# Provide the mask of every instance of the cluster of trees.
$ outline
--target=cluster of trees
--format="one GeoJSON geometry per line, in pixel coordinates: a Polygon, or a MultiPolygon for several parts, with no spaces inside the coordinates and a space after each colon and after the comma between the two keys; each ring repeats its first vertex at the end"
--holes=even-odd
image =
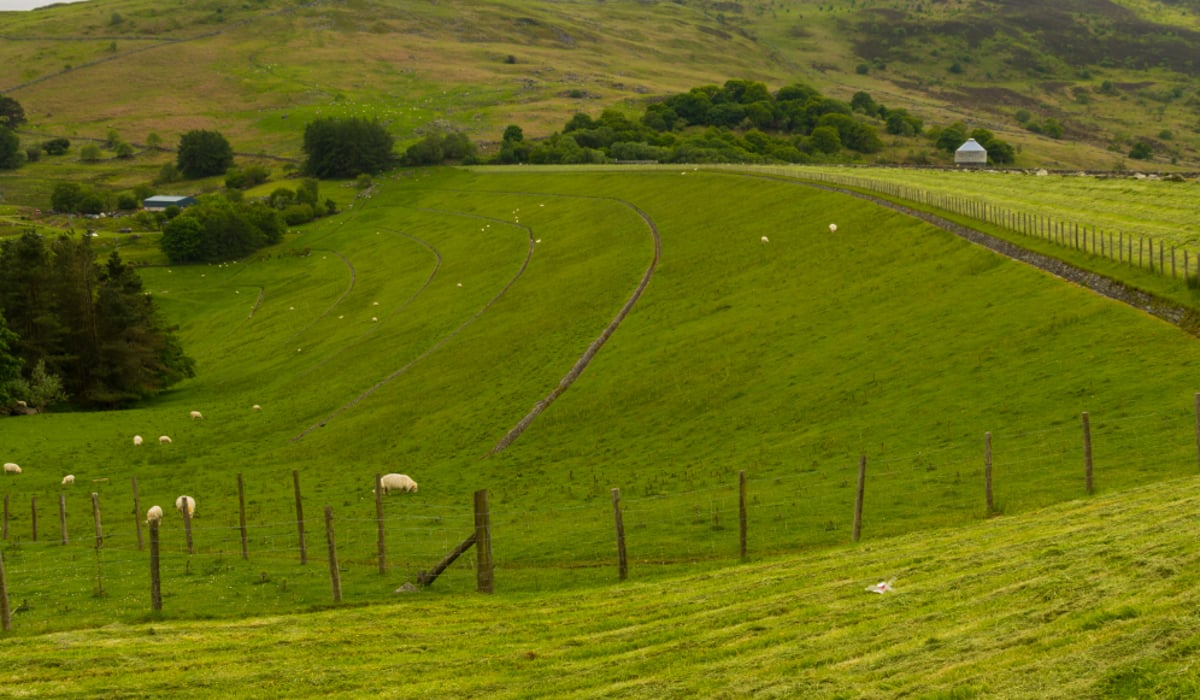
{"type": "Polygon", "coordinates": [[[314,120],[307,125],[304,133],[302,149],[306,156],[304,171],[308,174],[322,179],[350,178],[365,174],[376,174],[393,166],[396,160],[393,152],[394,138],[379,121],[360,118],[337,118],[331,117],[314,120]]]}
{"type": "Polygon", "coordinates": [[[115,250],[104,264],[97,263],[90,238],[64,235],[48,240],[39,233],[29,232],[0,244],[0,404],[20,399],[37,408],[68,399],[84,407],[117,407],[152,396],[194,374],[194,361],[185,354],[173,328],[167,326],[133,268],[123,262],[115,250]]]}
{"type": "MultiPolygon", "coordinates": [[[[853,105],[826,97],[808,85],[796,84],[771,93],[763,83],[745,80],[730,80],[720,87],[713,85],[698,87],[648,106],[639,119],[632,119],[615,110],[605,110],[597,120],[585,114],[576,114],[560,132],[537,144],[526,143],[518,126],[506,128],[497,161],[503,163],[571,163],[613,160],[654,160],[662,162],[806,162],[832,160],[842,149],[860,153],[877,153],[883,146],[875,127],[856,114],[853,105]]],[[[899,109],[894,119],[910,130],[920,128],[920,122],[899,109]]],[[[875,104],[871,116],[890,112],[875,104]]]]}
{"type": "MultiPolygon", "coordinates": [[[[506,128],[496,160],[501,163],[582,163],[618,160],[652,160],[660,162],[825,162],[844,159],[847,151],[852,154],[874,154],[883,148],[877,125],[893,136],[919,136],[924,132],[924,121],[903,109],[892,109],[877,103],[867,92],[857,92],[849,103],[826,97],[807,84],[790,85],[771,94],[763,83],[745,80],[730,80],[720,87],[713,85],[698,87],[647,107],[640,118],[632,119],[617,110],[605,110],[596,120],[585,114],[575,114],[562,131],[538,143],[526,143],[519,125],[506,128]]],[[[1011,162],[1014,150],[987,132],[977,130],[997,151],[996,163],[1011,162]]],[[[952,153],[967,137],[964,127],[958,124],[929,134],[938,146],[961,130],[962,138],[949,149],[952,153]]]]}
{"type": "Polygon", "coordinates": [[[214,193],[200,197],[198,203],[183,210],[165,224],[159,246],[172,263],[215,263],[241,258],[265,246],[279,242],[287,227],[280,211],[261,201],[234,201],[218,193],[214,193]]]}

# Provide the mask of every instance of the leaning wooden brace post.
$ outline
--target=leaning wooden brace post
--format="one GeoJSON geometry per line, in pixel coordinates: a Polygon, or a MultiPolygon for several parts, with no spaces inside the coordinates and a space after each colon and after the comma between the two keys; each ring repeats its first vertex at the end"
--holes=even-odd
{"type": "Polygon", "coordinates": [[[611,492],[613,504],[616,532],[618,554],[619,580],[626,580],[627,576],[627,562],[625,536],[620,500],[620,492],[619,488],[613,488],[611,492]]]}
{"type": "Polygon", "coordinates": [[[472,533],[471,535],[448,554],[437,564],[429,571],[419,571],[416,583],[423,586],[429,586],[460,556],[476,542],[476,534],[472,533]]]}
{"type": "Polygon", "coordinates": [[[5,572],[4,570],[2,554],[0,554],[0,629],[7,631],[11,630],[11,613],[9,603],[5,572]]]}
{"type": "Polygon", "coordinates": [[[374,490],[376,511],[377,533],[378,568],[380,574],[386,574],[386,553],[385,522],[383,499],[382,476],[380,473],[376,473],[374,490]]]}
{"type": "Polygon", "coordinates": [[[150,570],[152,611],[162,611],[162,601],[160,571],[160,556],[159,519],[150,519],[149,524],[150,570]]]}
{"type": "Polygon", "coordinates": [[[1085,469],[1085,475],[1086,493],[1090,495],[1093,493],[1093,469],[1092,448],[1090,428],[1090,418],[1088,412],[1083,412],[1082,417],[1085,469]]]}
{"type": "Polygon", "coordinates": [[[333,524],[333,515],[331,506],[325,506],[325,521],[329,563],[332,590],[335,603],[340,603],[342,599],[342,595],[339,570],[337,560],[333,524]]]}
{"type": "Polygon", "coordinates": [[[142,521],[140,499],[138,488],[137,477],[133,475],[132,480],[133,502],[133,513],[135,520],[138,550],[141,551],[143,547],[142,521]]]}
{"type": "Polygon", "coordinates": [[[486,489],[476,490],[474,495],[475,535],[475,543],[477,558],[477,593],[493,593],[494,573],[494,564],[492,554],[490,527],[490,514],[488,494],[486,489]]]}
{"type": "Polygon", "coordinates": [[[852,541],[859,542],[861,535],[861,528],[864,496],[865,490],[866,456],[862,455],[860,459],[857,488],[852,535],[852,541]]]}
{"type": "Polygon", "coordinates": [[[247,524],[245,502],[243,475],[239,472],[237,476],[239,507],[240,539],[241,539],[242,559],[248,560],[247,524]]]}
{"type": "Polygon", "coordinates": [[[992,436],[991,432],[985,432],[985,481],[986,503],[986,514],[989,518],[994,512],[992,469],[992,436]]]}
{"type": "Polygon", "coordinates": [[[296,510],[300,558],[301,565],[307,563],[304,526],[301,491],[298,470],[293,470],[293,476],[296,510]]]}

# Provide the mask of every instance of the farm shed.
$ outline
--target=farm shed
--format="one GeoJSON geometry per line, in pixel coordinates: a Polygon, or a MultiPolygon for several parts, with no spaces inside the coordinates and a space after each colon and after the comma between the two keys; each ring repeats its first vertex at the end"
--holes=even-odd
{"type": "Polygon", "coordinates": [[[143,208],[148,211],[161,211],[166,209],[171,206],[176,206],[182,209],[188,206],[196,204],[195,198],[190,196],[155,195],[147,198],[143,202],[143,208]]]}
{"type": "Polygon", "coordinates": [[[986,165],[987,161],[987,150],[973,138],[970,138],[958,148],[955,153],[955,164],[961,166],[965,165],[969,166],[986,165]]]}

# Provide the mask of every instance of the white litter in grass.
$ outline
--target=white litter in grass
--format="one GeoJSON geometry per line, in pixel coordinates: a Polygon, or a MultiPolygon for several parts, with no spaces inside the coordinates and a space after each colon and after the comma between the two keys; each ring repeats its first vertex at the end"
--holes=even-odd
{"type": "Polygon", "coordinates": [[[866,591],[881,594],[894,591],[893,583],[894,579],[885,581],[881,581],[873,585],[866,587],[866,591]]]}

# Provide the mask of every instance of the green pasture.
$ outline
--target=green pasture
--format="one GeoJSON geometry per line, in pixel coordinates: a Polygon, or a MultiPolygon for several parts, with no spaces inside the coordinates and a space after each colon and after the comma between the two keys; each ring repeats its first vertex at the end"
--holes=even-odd
{"type": "MultiPolygon", "coordinates": [[[[634,566],[629,581],[592,590],[516,591],[445,596],[433,590],[388,597],[389,603],[235,620],[169,620],[137,618],[96,628],[11,637],[1,642],[0,697],[257,697],[585,698],[799,697],[812,698],[1175,698],[1195,696],[1200,682],[1193,660],[1200,637],[1196,539],[1192,531],[1200,483],[1192,476],[1009,517],[738,564],[730,563],[653,579],[634,566]],[[865,590],[880,581],[891,581],[893,590],[880,596],[865,590]]],[[[170,582],[183,590],[165,603],[169,607],[223,592],[227,613],[252,597],[268,605],[293,595],[303,576],[319,577],[318,565],[259,582],[254,568],[232,556],[170,582]]],[[[92,563],[81,553],[80,569],[92,563]]]]}
{"type": "MultiPolygon", "coordinates": [[[[164,619],[220,618],[297,612],[330,603],[323,508],[332,508],[346,604],[380,603],[472,532],[472,492],[489,490],[498,591],[517,594],[604,587],[616,580],[611,489],[619,488],[635,580],[728,565],[738,560],[738,476],[746,472],[750,557],[819,550],[848,543],[859,459],[867,457],[864,540],[968,525],[984,518],[984,434],[992,433],[996,510],[1008,517],[1084,496],[1081,413],[1089,412],[1098,493],[1106,494],[1189,475],[1195,470],[1194,372],[1200,357],[1193,338],[1168,324],[1000,257],[908,217],[847,196],[747,175],[689,170],[481,170],[399,171],[336,215],[299,229],[279,246],[238,264],[144,267],[143,279],[197,362],[197,377],[134,409],[101,413],[54,413],[0,420],[1,458],[21,464],[25,473],[0,480],[10,510],[4,555],[17,635],[148,619],[147,553],[138,547],[136,523],[151,504],[164,506],[164,619]],[[507,450],[490,452],[553,389],[626,303],[654,261],[652,226],[661,238],[661,257],[642,298],[576,381],[507,450]],[[373,475],[393,471],[411,474],[421,491],[386,498],[387,573],[378,573],[373,475]],[[188,556],[173,499],[184,492],[197,498],[195,553],[188,556]],[[308,563],[300,564],[292,472],[301,482],[308,563]],[[241,558],[237,474],[244,478],[249,557],[241,558]],[[90,492],[99,494],[104,542],[97,554],[90,492]],[[65,494],[68,544],[60,544],[59,494],[65,494]],[[141,512],[133,514],[132,479],[137,478],[141,512]]],[[[430,589],[453,597],[475,589],[471,563],[460,560],[430,589]]]]}

